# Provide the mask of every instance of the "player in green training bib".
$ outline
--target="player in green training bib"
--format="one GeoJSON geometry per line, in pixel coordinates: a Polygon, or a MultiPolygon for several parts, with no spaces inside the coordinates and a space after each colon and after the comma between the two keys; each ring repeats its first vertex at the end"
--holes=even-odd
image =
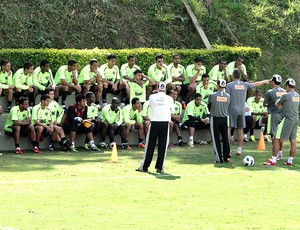
{"type": "Polygon", "coordinates": [[[17,154],[21,154],[24,152],[23,151],[20,146],[20,138],[21,136],[26,137],[30,136],[31,140],[32,140],[33,152],[38,153],[40,153],[36,139],[36,135],[34,127],[31,124],[31,115],[29,107],[29,102],[28,98],[24,97],[20,97],[18,103],[18,105],[14,106],[10,111],[5,124],[4,127],[4,131],[8,136],[12,136],[14,138],[15,144],[16,149],[15,150],[17,154]]]}
{"type": "Polygon", "coordinates": [[[34,65],[30,62],[25,62],[23,66],[23,68],[17,70],[15,74],[13,76],[13,82],[15,86],[15,101],[18,102],[18,99],[22,96],[27,96],[28,94],[29,99],[29,103],[30,107],[34,106],[35,102],[35,98],[37,93],[37,88],[33,85],[33,81],[32,77],[34,68],[34,65]]]}
{"type": "Polygon", "coordinates": [[[13,75],[11,69],[11,65],[10,61],[6,60],[2,60],[4,61],[1,61],[0,80],[0,93],[1,97],[7,95],[7,110],[5,111],[9,112],[11,108],[13,98],[13,94],[15,86],[14,86],[12,78],[13,75]]]}
{"type": "Polygon", "coordinates": [[[46,90],[51,88],[55,90],[57,95],[59,92],[59,90],[54,81],[51,69],[50,68],[50,64],[48,60],[43,60],[40,62],[40,66],[36,68],[35,69],[33,73],[33,85],[38,88],[38,94],[42,94],[40,95],[46,94],[46,90]]]}
{"type": "Polygon", "coordinates": [[[194,147],[194,136],[195,130],[204,129],[209,129],[209,112],[206,103],[203,102],[201,94],[197,93],[195,95],[195,99],[188,103],[182,121],[183,125],[188,127],[189,133],[189,139],[188,146],[190,147],[194,147]]]}
{"type": "Polygon", "coordinates": [[[144,132],[143,126],[142,111],[142,106],[140,100],[136,97],[132,99],[131,104],[128,105],[123,108],[122,111],[123,122],[125,126],[124,135],[125,142],[122,143],[122,149],[131,149],[131,148],[128,144],[128,138],[131,130],[134,128],[138,130],[138,147],[140,148],[144,148],[145,146],[143,142],[144,132]]]}
{"type": "Polygon", "coordinates": [[[58,99],[61,94],[62,98],[61,100],[62,100],[61,104],[63,109],[66,109],[65,102],[67,95],[69,95],[73,92],[80,93],[81,91],[81,87],[78,83],[78,78],[77,80],[78,75],[77,68],[77,62],[74,60],[68,60],[68,65],[64,65],[60,67],[56,73],[55,78],[55,82],[56,84],[59,88],[59,94],[55,94],[55,99],[58,103],[58,99]]]}
{"type": "Polygon", "coordinates": [[[82,88],[82,92],[85,96],[88,92],[92,92],[94,93],[96,97],[96,102],[95,100],[96,105],[99,105],[102,92],[103,88],[102,83],[103,80],[101,75],[100,72],[99,64],[97,59],[90,59],[90,64],[85,66],[80,72],[78,81],[82,88]]]}

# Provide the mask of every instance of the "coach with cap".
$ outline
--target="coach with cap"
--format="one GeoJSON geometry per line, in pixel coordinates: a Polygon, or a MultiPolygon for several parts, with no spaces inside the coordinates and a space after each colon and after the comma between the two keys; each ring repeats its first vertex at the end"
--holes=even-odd
{"type": "Polygon", "coordinates": [[[152,160],[156,143],[158,141],[158,154],[156,163],[155,167],[157,173],[164,173],[164,160],[166,156],[169,139],[169,123],[171,120],[171,114],[174,110],[174,103],[172,97],[166,95],[166,83],[160,82],[158,86],[158,94],[152,94],[149,98],[149,104],[151,112],[150,115],[150,119],[151,123],[149,129],[146,139],[146,143],[143,161],[140,166],[136,171],[147,172],[152,160]]]}
{"type": "Polygon", "coordinates": [[[230,95],[225,92],[226,81],[222,79],[217,81],[217,92],[210,94],[208,100],[208,106],[210,109],[210,124],[213,147],[216,159],[216,163],[221,163],[225,162],[229,163],[231,162],[230,157],[230,146],[228,140],[228,126],[227,121],[228,113],[228,109],[230,102],[230,95]],[[222,153],[220,139],[220,134],[223,141],[223,155],[222,153]]]}

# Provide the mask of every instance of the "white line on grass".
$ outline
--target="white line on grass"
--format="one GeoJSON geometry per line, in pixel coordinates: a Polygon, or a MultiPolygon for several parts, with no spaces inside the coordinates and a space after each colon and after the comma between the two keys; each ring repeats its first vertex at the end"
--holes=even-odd
{"type": "MultiPolygon", "coordinates": [[[[139,171],[140,176],[115,176],[111,177],[81,178],[66,178],[62,179],[42,180],[16,180],[4,181],[0,181],[0,185],[5,184],[14,184],[35,183],[49,183],[62,182],[87,181],[101,181],[110,180],[131,179],[141,179],[159,177],[179,177],[177,178],[186,177],[204,176],[223,175],[229,175],[238,174],[251,175],[254,173],[250,172],[218,172],[220,173],[214,172],[210,173],[194,174],[183,174],[179,175],[179,174],[174,175],[170,174],[157,174],[153,175],[145,173],[140,173],[139,171]]],[[[299,174],[299,172],[293,171],[277,171],[277,173],[292,174],[299,174]]],[[[266,173],[274,173],[274,171],[261,171],[259,172],[266,173]]]]}

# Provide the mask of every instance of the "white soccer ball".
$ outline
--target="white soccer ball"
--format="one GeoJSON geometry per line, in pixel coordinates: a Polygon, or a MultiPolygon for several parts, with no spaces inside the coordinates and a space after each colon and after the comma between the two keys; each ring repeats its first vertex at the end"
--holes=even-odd
{"type": "Polygon", "coordinates": [[[254,164],[254,158],[251,156],[247,155],[243,160],[244,165],[247,166],[253,166],[254,164]]]}

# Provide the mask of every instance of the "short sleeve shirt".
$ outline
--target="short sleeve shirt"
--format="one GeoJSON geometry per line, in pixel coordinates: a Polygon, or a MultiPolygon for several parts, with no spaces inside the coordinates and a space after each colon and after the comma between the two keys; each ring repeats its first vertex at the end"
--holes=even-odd
{"type": "Polygon", "coordinates": [[[30,88],[28,87],[33,85],[32,78],[33,77],[28,74],[25,74],[23,68],[20,69],[19,68],[13,76],[13,82],[16,88],[19,88],[23,90],[28,90],[26,89],[30,88]]]}
{"type": "Polygon", "coordinates": [[[196,93],[200,93],[202,96],[202,101],[205,101],[203,102],[208,103],[208,99],[209,95],[216,91],[217,89],[217,87],[216,82],[212,81],[209,81],[207,89],[205,89],[203,83],[201,82],[197,85],[196,89],[196,93]]]}
{"type": "Polygon", "coordinates": [[[228,109],[230,101],[230,95],[224,91],[219,90],[219,91],[209,95],[208,103],[211,105],[210,112],[211,116],[218,117],[227,117],[228,115],[228,109]]]}
{"type": "Polygon", "coordinates": [[[53,78],[51,69],[49,69],[49,72],[42,72],[40,67],[36,67],[33,73],[33,82],[34,86],[36,86],[41,90],[45,90],[45,86],[46,88],[49,84],[52,85],[53,85],[53,81],[52,83],[53,78]]]}
{"type": "Polygon", "coordinates": [[[60,105],[54,100],[53,100],[49,103],[48,107],[51,111],[52,116],[52,120],[58,122],[56,123],[61,123],[63,115],[64,115],[64,111],[60,105]]]}
{"type": "Polygon", "coordinates": [[[201,101],[201,103],[198,107],[196,104],[194,99],[187,104],[187,105],[182,122],[184,123],[184,122],[190,118],[187,116],[191,116],[196,117],[202,119],[206,118],[208,116],[209,112],[207,105],[205,102],[201,101]]]}
{"type": "MultiPolygon", "coordinates": [[[[86,81],[90,81],[90,80],[95,78],[97,76],[95,72],[91,71],[91,69],[90,65],[86,65],[81,71],[78,78],[78,82],[79,84],[83,84],[86,81]]],[[[99,73],[100,72],[100,68],[98,68],[99,73]]],[[[96,82],[92,82],[90,83],[94,83],[96,82]]]]}
{"type": "MultiPolygon", "coordinates": [[[[170,77],[172,78],[175,77],[179,77],[183,74],[185,78],[186,73],[185,75],[185,70],[184,65],[183,67],[180,63],[176,68],[172,62],[168,67],[170,77]]],[[[172,82],[177,85],[181,85],[183,83],[180,81],[174,81],[176,82],[172,82]]]]}
{"type": "Polygon", "coordinates": [[[159,82],[163,82],[168,83],[172,82],[172,81],[169,76],[168,71],[168,67],[164,63],[161,69],[157,68],[156,62],[155,64],[151,65],[148,70],[148,77],[149,77],[154,80],[154,81],[158,83],[159,82]]]}
{"type": "Polygon", "coordinates": [[[52,119],[52,113],[50,109],[48,107],[42,108],[40,102],[39,104],[33,107],[32,112],[32,119],[31,124],[34,125],[36,119],[37,120],[42,124],[49,125],[51,123],[52,119]]]}
{"type": "Polygon", "coordinates": [[[128,82],[130,89],[130,102],[134,97],[138,97],[140,100],[140,102],[145,102],[146,100],[146,88],[149,83],[147,80],[142,86],[141,86],[135,82],[128,82]]]}
{"type": "Polygon", "coordinates": [[[104,106],[101,113],[101,116],[103,120],[104,121],[111,125],[113,124],[117,124],[118,126],[122,124],[123,120],[122,115],[120,107],[119,110],[116,112],[111,109],[111,105],[109,104],[105,106],[104,106]]]}
{"type": "Polygon", "coordinates": [[[174,110],[173,114],[176,115],[181,116],[182,112],[182,104],[180,102],[176,101],[174,103],[174,110]]]}
{"type": "Polygon", "coordinates": [[[92,103],[89,107],[87,104],[86,108],[87,106],[87,118],[90,119],[95,119],[99,117],[99,111],[97,106],[95,105],[97,104],[92,103]]]}
{"type": "Polygon", "coordinates": [[[8,85],[13,85],[12,75],[11,77],[10,75],[9,77],[8,72],[4,72],[4,74],[0,69],[0,88],[6,89],[10,86],[8,85]]]}
{"type": "Polygon", "coordinates": [[[150,119],[151,108],[150,107],[149,100],[147,100],[143,105],[142,113],[142,117],[148,117],[150,119]]]}
{"type": "MultiPolygon", "coordinates": [[[[196,74],[198,70],[196,69],[195,68],[195,64],[190,64],[192,65],[187,66],[186,71],[186,83],[190,83],[190,78],[194,77],[196,74]]],[[[202,76],[205,72],[206,74],[206,68],[205,66],[201,66],[200,72],[196,80],[196,82],[200,82],[202,78],[202,76]]]]}
{"type": "Polygon", "coordinates": [[[264,101],[267,105],[268,113],[272,114],[281,113],[281,110],[275,106],[275,104],[280,97],[284,94],[285,94],[285,90],[280,87],[276,87],[272,89],[271,89],[266,93],[264,101]]]}
{"type": "MultiPolygon", "coordinates": [[[[247,99],[247,106],[248,104],[250,111],[256,113],[260,113],[267,112],[267,108],[263,106],[264,98],[261,98],[259,102],[257,102],[255,101],[255,97],[251,97],[247,99]]],[[[260,116],[258,116],[257,115],[256,120],[259,120],[260,118],[260,116]]]]}
{"type": "Polygon", "coordinates": [[[120,75],[118,66],[115,65],[111,68],[109,68],[107,63],[105,64],[103,64],[100,68],[100,73],[104,79],[107,79],[105,80],[110,81],[114,83],[117,81],[115,80],[120,80],[120,75]]]}
{"type": "Polygon", "coordinates": [[[125,78],[124,77],[124,76],[128,76],[131,79],[135,78],[134,77],[134,73],[136,70],[140,70],[140,67],[136,65],[134,65],[131,69],[128,64],[129,63],[126,63],[122,65],[120,71],[121,79],[125,78]]]}
{"type": "Polygon", "coordinates": [[[299,120],[298,110],[299,108],[299,102],[300,100],[299,95],[298,93],[294,91],[290,91],[285,94],[284,93],[278,101],[282,106],[282,113],[285,118],[292,120],[299,120]]]}
{"type": "MultiPolygon", "coordinates": [[[[237,70],[236,66],[236,62],[234,61],[232,62],[230,62],[226,67],[229,75],[232,75],[235,69],[236,70],[237,70]]],[[[243,73],[247,75],[247,72],[246,67],[243,63],[241,66],[241,68],[243,72],[243,73]]]]}
{"type": "Polygon", "coordinates": [[[20,106],[16,106],[12,107],[7,118],[6,122],[4,126],[4,130],[8,132],[12,132],[12,126],[14,122],[12,121],[23,121],[30,117],[31,116],[29,107],[27,110],[25,110],[21,111],[19,107],[20,106]]]}
{"type": "MultiPolygon", "coordinates": [[[[226,78],[223,76],[225,76],[224,74],[224,70],[220,70],[220,69],[219,65],[215,65],[210,71],[208,75],[209,75],[210,79],[210,80],[215,81],[222,79],[226,78]]],[[[229,70],[225,69],[227,76],[227,77],[229,76],[228,71],[229,70]]]]}
{"type": "Polygon", "coordinates": [[[229,108],[229,115],[244,115],[245,105],[247,90],[255,88],[254,87],[254,83],[243,82],[239,80],[235,80],[227,84],[226,88],[226,92],[230,95],[231,98],[229,108]]]}
{"type": "Polygon", "coordinates": [[[137,110],[133,110],[132,105],[130,104],[126,106],[122,109],[123,122],[129,124],[142,123],[143,119],[142,118],[142,112],[136,109],[137,110]]]}
{"type": "MultiPolygon", "coordinates": [[[[61,66],[56,73],[55,78],[55,82],[58,86],[59,85],[63,82],[60,81],[63,79],[68,83],[73,83],[73,75],[72,71],[68,71],[68,66],[66,65],[62,66],[61,66]]],[[[76,76],[78,76],[78,73],[76,69],[76,76]]]]}

